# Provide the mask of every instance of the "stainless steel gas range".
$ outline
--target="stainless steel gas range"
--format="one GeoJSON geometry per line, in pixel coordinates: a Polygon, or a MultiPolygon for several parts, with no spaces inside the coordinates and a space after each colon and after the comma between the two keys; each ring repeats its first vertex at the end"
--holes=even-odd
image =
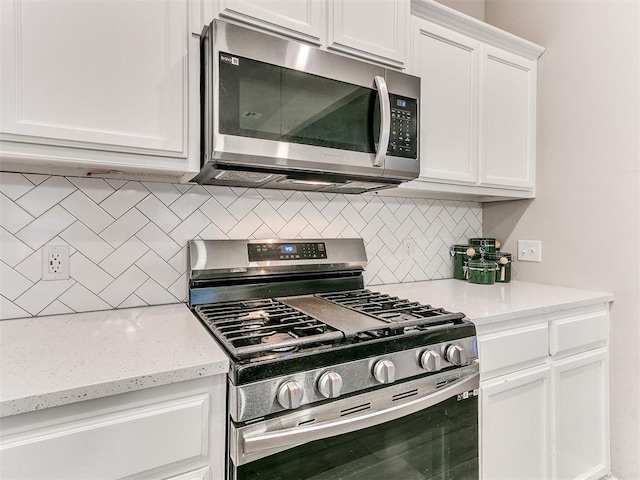
{"type": "Polygon", "coordinates": [[[463,479],[478,478],[478,393],[479,379],[474,326],[462,313],[456,313],[364,289],[363,272],[367,263],[363,239],[290,240],[194,240],[189,243],[189,301],[191,308],[229,355],[232,364],[228,379],[228,476],[230,480],[265,479],[463,479]]]}

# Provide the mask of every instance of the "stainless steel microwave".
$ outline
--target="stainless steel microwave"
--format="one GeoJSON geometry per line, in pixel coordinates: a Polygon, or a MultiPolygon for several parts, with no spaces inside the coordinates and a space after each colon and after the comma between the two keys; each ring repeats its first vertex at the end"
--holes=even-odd
{"type": "Polygon", "coordinates": [[[360,193],[394,186],[417,177],[419,173],[419,141],[418,137],[420,78],[222,21],[216,20],[203,30],[201,42],[202,171],[192,180],[204,184],[231,185],[250,187],[360,193]]]}

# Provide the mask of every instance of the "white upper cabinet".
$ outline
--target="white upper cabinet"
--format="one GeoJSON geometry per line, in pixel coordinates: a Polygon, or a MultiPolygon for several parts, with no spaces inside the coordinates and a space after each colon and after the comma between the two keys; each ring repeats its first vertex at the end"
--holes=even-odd
{"type": "Polygon", "coordinates": [[[477,122],[473,120],[477,117],[478,103],[478,55],[479,43],[472,39],[421,20],[416,20],[415,25],[414,49],[416,72],[421,78],[420,154],[421,162],[421,177],[437,180],[452,180],[475,185],[477,178],[478,157],[477,152],[477,122]]]}
{"type": "Polygon", "coordinates": [[[323,4],[321,0],[219,0],[219,17],[236,19],[247,23],[318,44],[322,42],[323,10],[323,4]]]}
{"type": "Polygon", "coordinates": [[[116,0],[68,1],[51,0],[44,2],[9,0],[0,2],[0,70],[2,114],[0,118],[0,136],[3,165],[7,162],[22,163],[46,158],[52,166],[83,167],[87,170],[118,169],[122,167],[177,175],[189,169],[187,158],[191,155],[198,161],[197,137],[193,137],[195,149],[189,149],[189,114],[200,112],[196,104],[189,105],[189,82],[195,80],[197,89],[197,70],[190,73],[190,52],[197,58],[197,38],[194,44],[190,36],[188,3],[184,1],[138,1],[116,0]]]}
{"type": "Polygon", "coordinates": [[[404,67],[409,37],[410,11],[410,0],[377,0],[373,3],[362,0],[217,0],[217,14],[220,18],[249,24],[255,27],[315,44],[323,48],[366,59],[374,62],[399,68],[404,67]]]}
{"type": "Polygon", "coordinates": [[[328,18],[329,22],[327,47],[331,49],[341,51],[393,66],[403,67],[405,60],[410,14],[409,0],[377,0],[373,2],[368,2],[361,0],[328,0],[328,18]]]}
{"type": "Polygon", "coordinates": [[[536,62],[487,46],[483,46],[481,60],[481,93],[480,108],[482,115],[479,123],[480,131],[480,185],[506,187],[521,189],[532,189],[534,180],[535,136],[536,62]]]}
{"type": "Polygon", "coordinates": [[[430,0],[412,0],[412,50],[410,72],[421,77],[420,130],[420,154],[421,170],[419,179],[402,185],[399,189],[416,194],[435,194],[456,198],[486,201],[513,198],[530,198],[534,197],[536,93],[536,62],[543,48],[430,0]]]}

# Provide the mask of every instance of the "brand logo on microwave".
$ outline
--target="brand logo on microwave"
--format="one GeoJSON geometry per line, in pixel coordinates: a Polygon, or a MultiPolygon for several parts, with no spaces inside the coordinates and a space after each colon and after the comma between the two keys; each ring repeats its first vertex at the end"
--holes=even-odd
{"type": "Polygon", "coordinates": [[[236,66],[240,65],[239,64],[239,58],[227,55],[221,54],[220,57],[220,61],[236,66]]]}

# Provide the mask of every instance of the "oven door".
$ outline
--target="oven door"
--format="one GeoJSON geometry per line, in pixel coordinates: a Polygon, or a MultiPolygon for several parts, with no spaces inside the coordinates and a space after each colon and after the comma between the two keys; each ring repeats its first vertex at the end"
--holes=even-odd
{"type": "Polygon", "coordinates": [[[300,411],[242,426],[230,425],[230,480],[269,479],[386,479],[470,479],[479,477],[478,456],[478,389],[479,383],[478,364],[474,363],[468,367],[432,375],[347,398],[332,401],[300,411]]]}

